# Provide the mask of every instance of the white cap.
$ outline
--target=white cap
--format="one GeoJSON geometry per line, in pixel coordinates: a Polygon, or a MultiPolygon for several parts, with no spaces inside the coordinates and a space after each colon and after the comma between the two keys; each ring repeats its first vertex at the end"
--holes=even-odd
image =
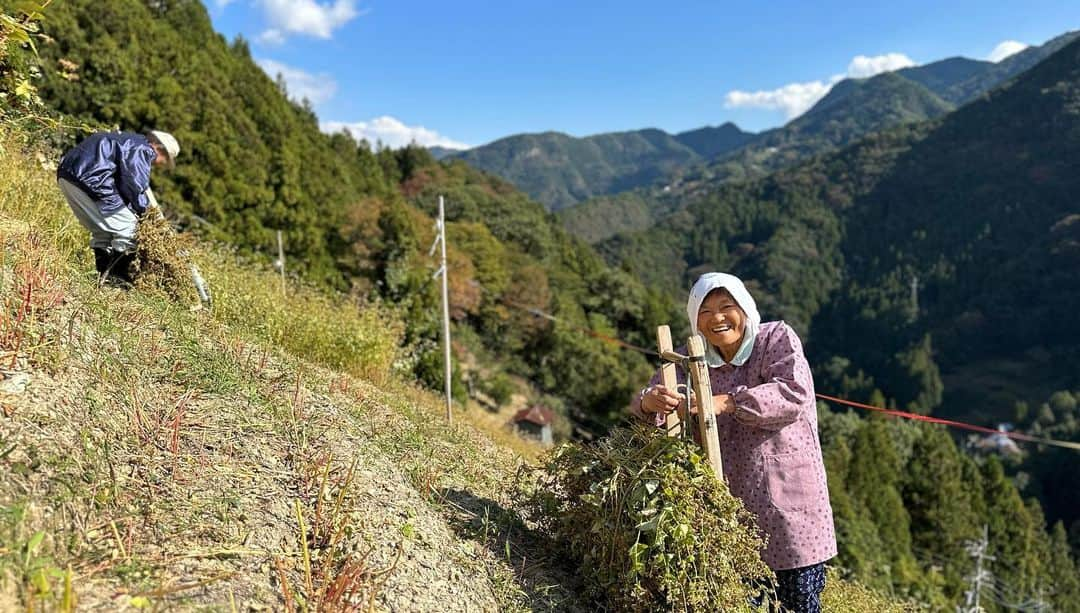
{"type": "Polygon", "coordinates": [[[171,134],[161,131],[150,131],[149,134],[161,144],[167,154],[169,165],[174,166],[176,157],[179,153],[180,149],[178,142],[171,134]]]}

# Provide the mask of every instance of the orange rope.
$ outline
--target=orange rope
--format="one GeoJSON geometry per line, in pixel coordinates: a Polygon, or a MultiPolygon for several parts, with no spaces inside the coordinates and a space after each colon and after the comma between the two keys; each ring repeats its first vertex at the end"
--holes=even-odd
{"type": "Polygon", "coordinates": [[[823,400],[866,410],[883,413],[891,416],[949,426],[987,434],[1000,435],[1017,440],[1061,447],[1080,451],[1080,443],[1032,436],[1023,433],[999,430],[952,420],[879,407],[843,399],[818,393],[816,397],[823,400]]]}

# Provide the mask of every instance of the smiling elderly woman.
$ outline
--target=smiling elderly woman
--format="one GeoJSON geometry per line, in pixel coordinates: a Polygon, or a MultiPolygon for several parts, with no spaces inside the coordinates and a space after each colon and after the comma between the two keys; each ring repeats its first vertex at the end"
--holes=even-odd
{"type": "MultiPolygon", "coordinates": [[[[761,557],[777,573],[777,593],[786,610],[812,613],[820,610],[820,595],[825,583],[824,562],[837,554],[832,515],[818,434],[813,379],[798,336],[784,321],[761,323],[754,300],[737,277],[719,272],[701,275],[691,291],[687,309],[692,331],[705,339],[725,478],[732,493],[744,502],[769,538],[761,557]]],[[[683,395],[660,384],[659,372],[633,401],[631,411],[663,426],[665,413],[675,410],[683,395]]]]}

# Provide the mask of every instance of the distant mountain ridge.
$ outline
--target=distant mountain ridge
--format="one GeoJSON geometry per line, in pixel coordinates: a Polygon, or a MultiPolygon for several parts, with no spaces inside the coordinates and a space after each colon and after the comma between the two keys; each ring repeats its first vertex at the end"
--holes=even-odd
{"type": "Polygon", "coordinates": [[[432,146],[427,148],[432,157],[437,160],[441,160],[460,152],[462,150],[439,146],[432,146]]]}
{"type": "Polygon", "coordinates": [[[843,79],[809,110],[782,127],[755,134],[742,130],[730,122],[671,135],[656,128],[601,134],[580,138],[557,132],[512,135],[462,152],[433,147],[432,154],[439,159],[453,157],[506,179],[554,212],[562,213],[566,228],[589,241],[601,240],[622,231],[637,231],[678,207],[685,193],[700,193],[700,186],[755,177],[850,143],[865,134],[904,123],[940,117],[1028,69],[1072,40],[1077,33],[1069,32],[1038,46],[1033,46],[997,62],[955,57],[862,79],[843,79]]]}
{"type": "Polygon", "coordinates": [[[1073,41],[1080,33],[1075,30],[1060,35],[1039,46],[1031,46],[996,63],[959,57],[950,58],[925,65],[898,70],[898,74],[923,85],[944,99],[958,105],[963,105],[989,90],[1026,71],[1073,41]]]}
{"type": "Polygon", "coordinates": [[[782,127],[760,133],[738,148],[705,165],[682,170],[668,181],[629,192],[596,198],[560,213],[564,226],[587,241],[598,242],[622,232],[633,232],[647,228],[658,220],[724,183],[759,177],[817,155],[845,146],[870,133],[903,124],[941,117],[1021,74],[1077,38],[1080,32],[1069,32],[1036,47],[1030,47],[997,63],[956,57],[863,79],[846,79],[836,84],[828,94],[808,111],[782,127]]]}
{"type": "Polygon", "coordinates": [[[708,161],[748,143],[753,136],[729,122],[715,127],[705,127],[673,135],[656,128],[601,134],[580,138],[556,132],[515,135],[463,152],[451,152],[445,156],[461,159],[473,166],[508,180],[553,211],[564,209],[592,197],[624,191],[647,185],[681,168],[708,161]]]}

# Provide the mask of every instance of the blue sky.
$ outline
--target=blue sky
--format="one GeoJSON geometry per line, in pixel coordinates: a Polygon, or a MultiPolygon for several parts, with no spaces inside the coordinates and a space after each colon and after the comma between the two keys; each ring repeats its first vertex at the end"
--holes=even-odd
{"type": "Polygon", "coordinates": [[[515,133],[555,130],[579,136],[602,132],[654,127],[674,132],[731,121],[755,131],[781,124],[809,106],[842,76],[858,76],[958,55],[984,60],[1080,27],[1080,3],[1075,0],[1029,0],[1025,2],[809,2],[723,2],[565,1],[253,0],[205,0],[217,29],[229,39],[239,34],[251,41],[253,55],[270,74],[283,74],[293,96],[310,98],[326,130],[348,125],[354,133],[397,146],[413,140],[426,145],[475,146],[515,133]]]}

